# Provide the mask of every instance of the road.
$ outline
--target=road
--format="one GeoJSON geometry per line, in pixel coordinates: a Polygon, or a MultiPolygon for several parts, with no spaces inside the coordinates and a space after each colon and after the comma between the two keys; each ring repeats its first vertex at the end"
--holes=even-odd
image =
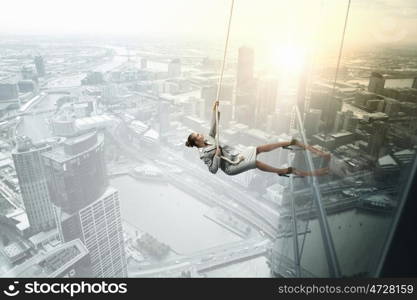
{"type": "Polygon", "coordinates": [[[252,238],[254,239],[243,240],[195,252],[192,256],[187,256],[159,264],[144,267],[139,271],[129,273],[129,277],[163,277],[178,276],[183,271],[187,271],[191,269],[200,273],[210,271],[230,264],[247,260],[260,256],[265,255],[272,245],[270,240],[259,238],[252,238]]]}

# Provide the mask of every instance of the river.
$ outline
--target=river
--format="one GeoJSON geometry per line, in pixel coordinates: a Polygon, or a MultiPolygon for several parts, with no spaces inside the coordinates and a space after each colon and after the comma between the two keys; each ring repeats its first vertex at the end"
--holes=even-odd
{"type": "MultiPolygon", "coordinates": [[[[22,116],[22,120],[18,126],[16,134],[29,136],[34,141],[36,141],[48,138],[52,136],[52,134],[46,121],[54,113],[52,112],[45,113],[36,115],[26,115],[22,116]]],[[[60,94],[49,94],[44,97],[37,103],[32,108],[39,109],[51,109],[55,108],[55,104],[57,100],[66,95],[60,94]]]]}
{"type": "Polygon", "coordinates": [[[140,182],[128,176],[112,178],[111,185],[119,190],[119,194],[122,218],[139,228],[141,230],[149,233],[154,236],[159,240],[169,245],[177,252],[184,254],[192,254],[193,252],[239,240],[241,238],[206,218],[203,214],[211,209],[207,206],[199,202],[191,196],[178,189],[174,186],[167,184],[156,183],[149,181],[140,182]]]}

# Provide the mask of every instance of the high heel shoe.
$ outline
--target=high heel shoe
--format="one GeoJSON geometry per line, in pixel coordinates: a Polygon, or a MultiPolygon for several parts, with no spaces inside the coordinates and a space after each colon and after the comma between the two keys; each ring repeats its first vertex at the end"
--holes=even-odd
{"type": "Polygon", "coordinates": [[[295,168],[291,167],[288,167],[286,173],[282,173],[280,174],[278,173],[279,176],[286,177],[291,177],[288,175],[292,174],[294,175],[293,178],[304,178],[304,176],[300,175],[295,175],[294,172],[295,168]]]}

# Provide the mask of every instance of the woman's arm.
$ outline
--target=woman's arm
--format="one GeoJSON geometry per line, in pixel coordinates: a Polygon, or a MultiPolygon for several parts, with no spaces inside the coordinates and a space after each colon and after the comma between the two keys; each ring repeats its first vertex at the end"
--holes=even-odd
{"type": "Polygon", "coordinates": [[[218,147],[216,151],[212,158],[205,158],[204,161],[206,165],[207,165],[210,172],[214,174],[217,172],[220,165],[221,155],[221,151],[218,147]]]}
{"type": "MultiPolygon", "coordinates": [[[[211,121],[211,125],[209,133],[209,135],[215,138],[216,132],[217,131],[216,124],[216,107],[218,107],[219,103],[218,99],[217,101],[214,102],[213,107],[213,111],[211,121]]],[[[218,110],[218,117],[220,121],[220,113],[218,110]]]]}

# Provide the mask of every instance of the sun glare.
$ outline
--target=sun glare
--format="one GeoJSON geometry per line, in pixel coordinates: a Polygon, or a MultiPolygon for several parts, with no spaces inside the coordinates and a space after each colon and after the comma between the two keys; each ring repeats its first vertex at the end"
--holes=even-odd
{"type": "Polygon", "coordinates": [[[271,59],[273,65],[277,72],[284,75],[286,74],[291,75],[298,75],[302,70],[304,63],[306,51],[304,48],[296,46],[290,45],[286,45],[273,49],[273,53],[271,59]]]}

